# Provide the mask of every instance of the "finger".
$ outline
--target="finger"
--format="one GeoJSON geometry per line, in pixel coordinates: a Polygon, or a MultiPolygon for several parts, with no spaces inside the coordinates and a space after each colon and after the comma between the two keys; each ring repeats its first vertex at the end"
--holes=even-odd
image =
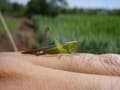
{"type": "Polygon", "coordinates": [[[99,55],[87,54],[75,54],[71,55],[73,54],[67,55],[69,54],[66,54],[62,55],[54,55],[38,56],[28,56],[31,58],[29,59],[28,60],[35,64],[42,66],[48,67],[51,68],[64,70],[68,71],[84,73],[94,74],[107,75],[113,75],[120,76],[120,55],[110,54],[99,55]]]}
{"type": "Polygon", "coordinates": [[[26,55],[18,54],[14,54],[12,55],[11,53],[11,56],[8,54],[8,56],[5,54],[1,56],[8,57],[8,60],[11,57],[11,59],[14,55],[14,59],[20,59],[28,61],[33,63],[34,64],[46,67],[57,69],[69,71],[83,73],[95,74],[104,75],[111,75],[120,76],[120,55],[114,54],[105,54],[101,55],[87,54],[72,54],[56,55],[46,55],[40,56],[26,55]]]}
{"type": "Polygon", "coordinates": [[[3,90],[91,90],[89,89],[94,90],[94,89],[103,90],[119,90],[120,88],[120,79],[119,77],[107,76],[97,75],[85,74],[69,72],[58,70],[42,67],[38,65],[32,64],[28,62],[21,60],[17,60],[11,59],[11,62],[8,61],[10,60],[6,60],[0,59],[0,89],[3,90]]]}

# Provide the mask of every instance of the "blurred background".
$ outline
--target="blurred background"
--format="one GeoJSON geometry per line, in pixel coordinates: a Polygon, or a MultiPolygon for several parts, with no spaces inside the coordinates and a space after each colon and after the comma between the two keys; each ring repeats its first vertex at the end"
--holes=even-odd
{"type": "MultiPolygon", "coordinates": [[[[56,38],[61,42],[66,42],[75,40],[79,42],[76,50],[77,52],[96,53],[120,53],[120,1],[118,0],[0,0],[0,11],[1,11],[15,42],[16,45],[19,51],[31,49],[35,49],[51,45],[54,43],[52,36],[56,38]]],[[[0,51],[13,51],[12,45],[11,44],[5,31],[1,21],[0,22],[0,51]]]]}

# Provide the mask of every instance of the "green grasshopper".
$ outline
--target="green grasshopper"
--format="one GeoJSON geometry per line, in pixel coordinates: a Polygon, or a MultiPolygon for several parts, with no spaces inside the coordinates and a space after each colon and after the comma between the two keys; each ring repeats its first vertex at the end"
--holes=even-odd
{"type": "MultiPolygon", "coordinates": [[[[54,44],[56,45],[51,46],[38,49],[30,50],[22,52],[24,54],[33,54],[37,55],[50,54],[55,54],[68,53],[73,53],[75,50],[77,46],[77,41],[65,42],[67,43],[61,44],[60,41],[54,38],[53,37],[53,35],[50,36],[54,39],[52,40],[54,40],[54,44]]],[[[48,27],[45,29],[48,31],[50,31],[50,28],[48,27]]]]}
{"type": "Polygon", "coordinates": [[[66,53],[73,53],[75,50],[77,46],[77,41],[66,42],[65,44],[61,44],[58,40],[55,40],[54,43],[55,43],[55,47],[47,50],[47,51],[49,54],[53,54],[66,53]]]}
{"type": "Polygon", "coordinates": [[[77,41],[65,42],[67,43],[62,44],[57,40],[55,40],[55,45],[54,46],[44,47],[46,48],[35,49],[21,52],[24,54],[31,54],[38,55],[51,54],[56,54],[69,53],[73,53],[75,50],[77,46],[77,41]]]}

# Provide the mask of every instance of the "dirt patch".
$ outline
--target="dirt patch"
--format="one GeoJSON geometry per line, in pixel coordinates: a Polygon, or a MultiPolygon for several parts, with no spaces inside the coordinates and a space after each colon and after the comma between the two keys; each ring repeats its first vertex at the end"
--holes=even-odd
{"type": "MultiPolygon", "coordinates": [[[[33,25],[31,21],[24,19],[22,23],[19,27],[15,27],[14,31],[13,29],[11,33],[12,33],[12,34],[18,49],[21,51],[22,50],[24,50],[37,47],[38,43],[37,37],[36,36],[33,30],[33,25]]],[[[13,49],[9,40],[5,32],[1,32],[3,33],[0,33],[0,51],[12,51],[13,49]]]]}

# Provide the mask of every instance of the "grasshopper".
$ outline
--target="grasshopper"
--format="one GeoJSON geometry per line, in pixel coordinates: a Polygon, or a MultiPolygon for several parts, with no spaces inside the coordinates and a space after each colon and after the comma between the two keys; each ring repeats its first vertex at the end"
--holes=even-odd
{"type": "Polygon", "coordinates": [[[57,40],[55,40],[55,45],[50,46],[38,49],[29,50],[21,52],[24,54],[29,54],[38,55],[51,54],[56,54],[69,53],[73,53],[75,50],[77,46],[77,41],[65,42],[67,43],[62,44],[57,40]]]}
{"type": "MultiPolygon", "coordinates": [[[[32,54],[37,55],[50,54],[55,54],[68,53],[73,53],[75,50],[77,46],[77,41],[65,42],[67,43],[61,44],[59,40],[58,40],[54,37],[53,36],[55,35],[51,35],[54,33],[52,33],[49,35],[53,38],[54,42],[55,45],[50,46],[38,49],[30,50],[22,52],[24,54],[32,54]]],[[[49,27],[46,27],[45,32],[48,31],[46,32],[51,31],[52,32],[49,27]]]]}

